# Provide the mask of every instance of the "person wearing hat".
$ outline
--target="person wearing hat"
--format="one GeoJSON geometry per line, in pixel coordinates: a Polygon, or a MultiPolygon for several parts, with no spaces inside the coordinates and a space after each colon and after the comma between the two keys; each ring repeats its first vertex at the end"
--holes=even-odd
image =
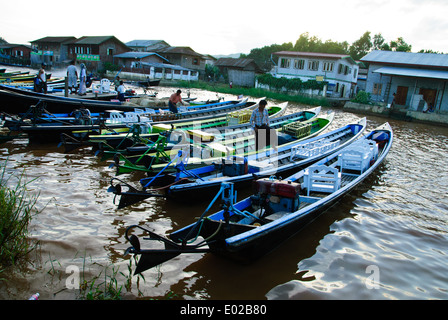
{"type": "Polygon", "coordinates": [[[86,67],[84,63],[81,63],[80,68],[81,68],[80,73],[80,82],[79,86],[78,95],[86,95],[86,89],[87,91],[86,84],[87,76],[86,67]]]}

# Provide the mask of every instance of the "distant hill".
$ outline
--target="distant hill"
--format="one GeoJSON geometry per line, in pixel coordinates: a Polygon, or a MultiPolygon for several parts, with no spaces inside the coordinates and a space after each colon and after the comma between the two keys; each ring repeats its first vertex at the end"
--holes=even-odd
{"type": "Polygon", "coordinates": [[[241,54],[242,53],[233,53],[235,54],[223,55],[211,55],[214,57],[218,59],[223,58],[239,58],[241,54]]]}

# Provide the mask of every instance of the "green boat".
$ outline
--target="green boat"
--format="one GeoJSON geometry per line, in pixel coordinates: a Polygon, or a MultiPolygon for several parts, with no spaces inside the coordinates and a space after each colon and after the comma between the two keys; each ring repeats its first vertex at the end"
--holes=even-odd
{"type": "MultiPolygon", "coordinates": [[[[176,145],[167,153],[168,157],[152,159],[157,156],[147,150],[145,153],[128,156],[118,153],[114,157],[114,162],[109,166],[116,168],[116,175],[137,171],[146,172],[149,177],[158,174],[162,169],[167,173],[177,170],[173,159],[179,154],[180,149],[184,156],[181,160],[190,168],[195,168],[209,164],[214,161],[219,161],[224,157],[235,155],[244,156],[267,150],[255,151],[255,140],[253,130],[250,128],[239,130],[231,130],[227,127],[220,138],[215,137],[206,142],[202,141],[198,142],[187,138],[176,145]]],[[[303,139],[309,138],[319,134],[325,130],[331,123],[334,117],[334,113],[319,117],[316,117],[320,111],[320,107],[281,117],[271,122],[271,128],[277,130],[278,142],[278,146],[282,146],[294,143],[303,139]]]]}
{"type": "MultiPolygon", "coordinates": [[[[205,130],[215,128],[222,128],[230,126],[247,126],[253,108],[238,111],[236,111],[213,118],[194,120],[190,120],[182,122],[172,123],[158,123],[151,125],[151,123],[141,126],[139,130],[134,127],[124,128],[112,131],[106,131],[102,134],[98,135],[90,135],[88,143],[93,145],[103,153],[103,159],[111,158],[116,152],[127,154],[127,148],[139,146],[141,154],[149,147],[145,147],[146,143],[154,142],[158,139],[158,135],[162,134],[169,137],[173,131],[184,131],[194,135],[197,130],[205,130]],[[249,117],[246,116],[249,112],[249,117]]],[[[282,115],[286,112],[288,103],[286,102],[281,104],[267,107],[268,113],[271,120],[282,115]]],[[[173,142],[168,140],[168,145],[172,146],[178,142],[173,142]]]]}

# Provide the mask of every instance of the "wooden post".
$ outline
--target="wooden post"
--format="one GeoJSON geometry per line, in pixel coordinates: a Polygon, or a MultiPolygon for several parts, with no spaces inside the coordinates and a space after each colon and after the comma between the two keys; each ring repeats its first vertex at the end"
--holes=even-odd
{"type": "Polygon", "coordinates": [[[68,77],[65,77],[65,97],[68,97],[68,77]]]}

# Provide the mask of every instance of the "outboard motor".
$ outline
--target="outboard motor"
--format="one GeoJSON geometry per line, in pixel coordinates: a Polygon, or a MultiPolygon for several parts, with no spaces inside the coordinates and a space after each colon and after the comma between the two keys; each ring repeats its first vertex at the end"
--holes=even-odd
{"type": "Polygon", "coordinates": [[[253,184],[255,195],[251,197],[253,206],[257,206],[265,208],[267,212],[267,214],[275,212],[293,212],[298,210],[300,205],[299,197],[301,190],[301,184],[286,180],[277,180],[270,178],[254,180],[253,184]]]}

